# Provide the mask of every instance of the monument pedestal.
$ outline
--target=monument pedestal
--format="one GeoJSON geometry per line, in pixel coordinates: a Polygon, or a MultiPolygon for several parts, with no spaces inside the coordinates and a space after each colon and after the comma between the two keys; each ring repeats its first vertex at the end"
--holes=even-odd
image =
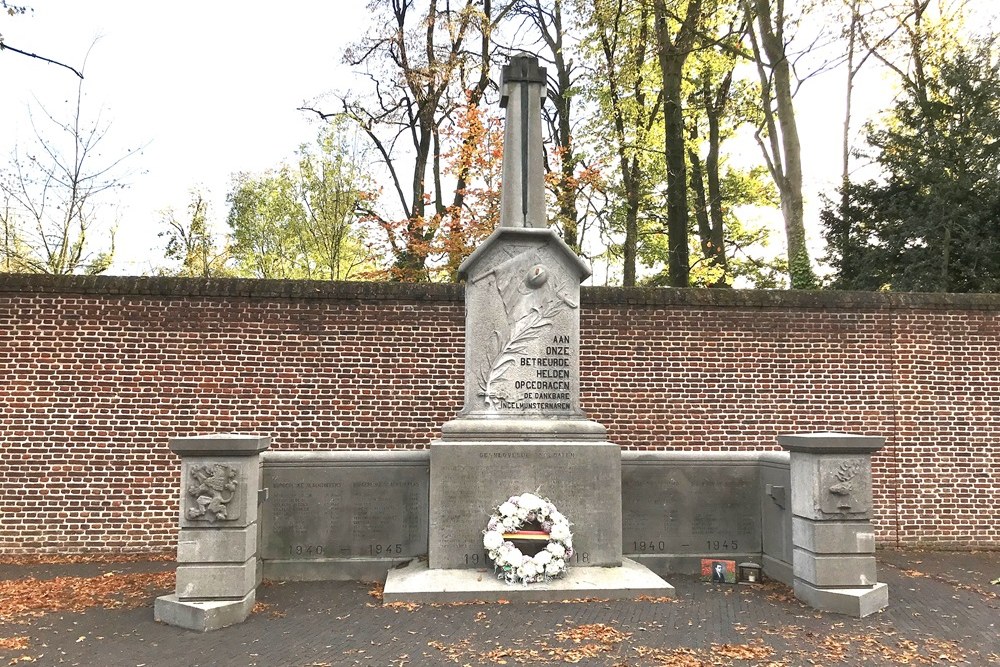
{"type": "Polygon", "coordinates": [[[622,564],[621,473],[620,447],[608,442],[573,442],[533,441],[503,442],[460,442],[438,441],[431,444],[430,482],[429,565],[433,569],[481,568],[486,565],[486,553],[483,546],[483,533],[492,511],[510,497],[528,492],[549,499],[572,524],[574,551],[570,566],[616,567],[622,564]]]}
{"type": "Polygon", "coordinates": [[[257,555],[258,539],[258,504],[260,500],[261,454],[270,446],[270,438],[250,435],[226,434],[171,438],[170,449],[181,456],[180,532],[178,542],[175,593],[157,598],[154,605],[154,620],[203,633],[245,621],[255,604],[256,588],[261,581],[262,569],[257,555]]]}
{"type": "Polygon", "coordinates": [[[793,518],[793,586],[796,597],[817,609],[861,617],[880,611],[888,605],[888,590],[886,584],[877,582],[874,529],[871,524],[872,504],[871,455],[884,446],[884,438],[840,433],[810,433],[778,436],[778,444],[790,451],[791,499],[793,518]]]}

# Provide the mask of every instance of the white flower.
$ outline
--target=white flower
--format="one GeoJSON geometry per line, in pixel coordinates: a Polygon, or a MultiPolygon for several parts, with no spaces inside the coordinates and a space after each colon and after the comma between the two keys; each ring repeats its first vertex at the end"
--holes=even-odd
{"type": "Polygon", "coordinates": [[[564,568],[563,562],[560,560],[555,560],[545,565],[545,574],[549,576],[555,576],[562,572],[564,568]]]}
{"type": "Polygon", "coordinates": [[[519,498],[519,507],[526,508],[530,511],[540,509],[544,506],[544,501],[536,495],[529,493],[524,493],[519,498]]]}
{"type": "Polygon", "coordinates": [[[486,549],[492,551],[500,548],[504,542],[502,533],[498,531],[487,531],[484,535],[483,545],[486,549]]]}
{"type": "Polygon", "coordinates": [[[553,527],[550,533],[550,538],[554,540],[565,541],[571,538],[571,533],[568,526],[562,523],[556,523],[553,527]]]}
{"type": "Polygon", "coordinates": [[[519,568],[519,573],[522,578],[526,579],[534,577],[538,572],[535,563],[531,560],[527,558],[519,568]]]}
{"type": "Polygon", "coordinates": [[[518,508],[511,502],[508,501],[502,504],[498,507],[498,513],[503,517],[510,517],[516,514],[518,508]]]}
{"type": "Polygon", "coordinates": [[[504,557],[507,563],[513,568],[520,568],[524,560],[524,556],[515,548],[511,548],[504,557]]]}
{"type": "Polygon", "coordinates": [[[554,509],[549,514],[550,520],[554,523],[560,523],[566,521],[565,516],[558,511],[554,509]]]}
{"type": "Polygon", "coordinates": [[[519,523],[516,517],[508,517],[503,519],[502,524],[505,532],[510,532],[516,529],[519,523]]]}
{"type": "Polygon", "coordinates": [[[494,550],[493,551],[489,551],[488,555],[490,560],[496,561],[500,552],[494,550]]]}
{"type": "Polygon", "coordinates": [[[547,550],[542,550],[532,558],[536,566],[543,566],[551,562],[552,558],[552,554],[547,550]]]}
{"type": "Polygon", "coordinates": [[[519,507],[516,512],[517,518],[522,522],[526,520],[530,512],[527,508],[523,507],[519,507]]]}

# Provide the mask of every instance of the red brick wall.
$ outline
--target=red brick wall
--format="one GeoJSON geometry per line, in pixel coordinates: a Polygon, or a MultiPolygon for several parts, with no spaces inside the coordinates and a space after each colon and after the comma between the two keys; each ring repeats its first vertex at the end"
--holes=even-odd
{"type": "MultiPolygon", "coordinates": [[[[45,551],[149,551],[173,547],[178,461],[166,447],[169,436],[238,431],[272,435],[275,448],[423,448],[460,407],[463,355],[461,287],[449,286],[115,278],[0,277],[0,554],[45,551]]],[[[881,542],[1000,548],[1000,296],[658,290],[593,288],[583,293],[581,344],[582,403],[591,416],[608,426],[610,439],[629,449],[767,449],[781,432],[833,430],[886,435],[890,441],[874,463],[877,534],[881,542]]]]}

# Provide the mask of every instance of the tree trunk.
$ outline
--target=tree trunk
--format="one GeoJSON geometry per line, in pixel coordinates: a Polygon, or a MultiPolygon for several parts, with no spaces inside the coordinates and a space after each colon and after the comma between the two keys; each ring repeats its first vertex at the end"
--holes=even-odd
{"type": "MultiPolygon", "coordinates": [[[[564,241],[573,249],[579,251],[579,243],[575,180],[574,177],[578,161],[574,151],[571,126],[571,96],[572,84],[570,67],[566,60],[563,43],[563,35],[561,15],[562,0],[555,0],[553,13],[555,34],[550,38],[546,36],[553,51],[557,85],[555,100],[557,120],[557,141],[561,150],[561,176],[559,189],[557,193],[558,215],[562,228],[564,241]]],[[[548,35],[547,31],[542,32],[548,35]]]]}
{"type": "Polygon", "coordinates": [[[693,190],[695,215],[701,249],[705,259],[711,262],[714,255],[712,247],[712,232],[708,209],[708,199],[705,186],[704,172],[700,158],[696,151],[689,149],[688,154],[691,166],[691,186],[693,190]]]}
{"type": "Polygon", "coordinates": [[[708,188],[708,196],[707,200],[710,228],[711,255],[706,254],[716,266],[722,269],[722,277],[712,285],[718,287],[728,286],[728,263],[725,248],[725,240],[724,217],[722,207],[720,164],[721,137],[720,122],[730,90],[732,80],[733,70],[729,69],[713,99],[707,80],[704,91],[709,129],[709,148],[705,166],[708,188]]]}
{"type": "MultiPolygon", "coordinates": [[[[778,1],[776,15],[772,18],[769,0],[744,0],[754,4],[760,40],[759,47],[751,32],[762,88],[762,108],[768,128],[772,151],[769,160],[769,166],[779,192],[786,235],[790,282],[793,289],[813,289],[817,285],[811,266],[805,240],[802,180],[801,149],[793,102],[791,69],[785,52],[784,33],[784,1],[778,1]],[[765,66],[771,70],[771,76],[766,75],[765,66]]],[[[751,8],[745,4],[748,15],[751,8]]]]}
{"type": "Polygon", "coordinates": [[[622,158],[623,183],[626,191],[625,236],[623,248],[623,286],[628,287],[636,286],[636,271],[638,240],[638,217],[640,205],[640,169],[638,157],[633,155],[629,164],[622,158]]]}
{"type": "Polygon", "coordinates": [[[696,25],[701,13],[701,0],[689,0],[686,13],[677,33],[676,40],[672,40],[669,33],[665,0],[655,0],[654,5],[658,56],[662,77],[665,118],[665,145],[667,177],[668,277],[670,285],[676,287],[686,287],[690,284],[689,268],[687,185],[683,110],[682,105],[682,77],[684,62],[694,46],[696,25]]]}

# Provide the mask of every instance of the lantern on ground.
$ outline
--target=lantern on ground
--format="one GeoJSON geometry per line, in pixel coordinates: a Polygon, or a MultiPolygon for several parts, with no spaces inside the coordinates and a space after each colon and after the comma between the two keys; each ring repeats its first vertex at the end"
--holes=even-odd
{"type": "Polygon", "coordinates": [[[751,562],[739,563],[738,570],[738,579],[739,583],[754,584],[761,582],[761,565],[751,562]]]}

